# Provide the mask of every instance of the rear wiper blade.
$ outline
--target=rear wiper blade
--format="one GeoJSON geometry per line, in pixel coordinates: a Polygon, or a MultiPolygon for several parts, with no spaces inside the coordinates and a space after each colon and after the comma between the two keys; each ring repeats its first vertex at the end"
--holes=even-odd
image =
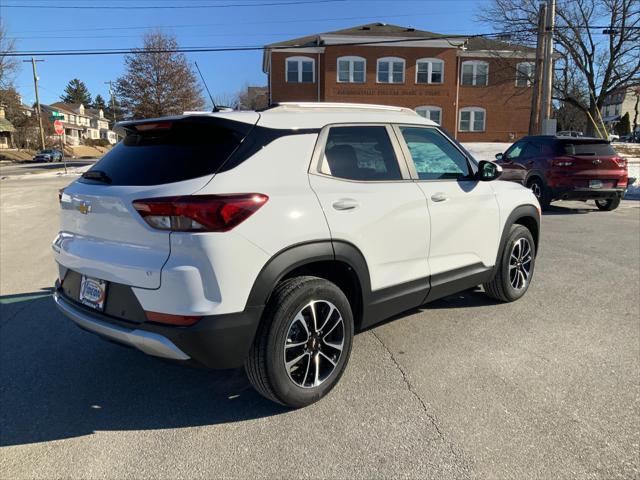
{"type": "Polygon", "coordinates": [[[99,170],[90,170],[82,173],[82,178],[107,183],[112,183],[112,179],[103,171],[99,170]]]}

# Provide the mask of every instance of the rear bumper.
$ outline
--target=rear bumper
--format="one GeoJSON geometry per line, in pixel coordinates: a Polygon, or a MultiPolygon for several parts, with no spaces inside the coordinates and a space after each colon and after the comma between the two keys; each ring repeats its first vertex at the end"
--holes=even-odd
{"type": "Polygon", "coordinates": [[[83,329],[124,345],[136,348],[150,355],[181,361],[188,360],[190,357],[169,340],[161,335],[137,329],[129,329],[107,323],[75,306],[56,291],[53,297],[56,304],[60,311],[83,329]]]}
{"type": "Polygon", "coordinates": [[[571,200],[607,199],[614,198],[622,198],[627,188],[598,189],[584,188],[574,187],[576,188],[566,187],[561,188],[552,188],[552,195],[554,199],[571,200]]]}
{"type": "Polygon", "coordinates": [[[197,324],[189,327],[179,327],[162,325],[151,322],[135,323],[122,320],[90,309],[66,297],[62,291],[57,289],[54,295],[54,300],[60,311],[81,328],[111,341],[140,350],[146,354],[177,361],[186,362],[214,369],[236,368],[243,365],[253,341],[263,309],[262,307],[249,307],[239,313],[203,317],[197,324]]]}

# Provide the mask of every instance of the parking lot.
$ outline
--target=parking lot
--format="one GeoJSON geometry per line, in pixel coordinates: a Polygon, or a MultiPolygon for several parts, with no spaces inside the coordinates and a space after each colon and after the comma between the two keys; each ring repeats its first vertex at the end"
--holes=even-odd
{"type": "Polygon", "coordinates": [[[640,478],[640,200],[626,200],[614,212],[600,212],[591,204],[561,202],[542,218],[541,250],[532,287],[524,298],[512,304],[497,304],[474,290],[454,295],[358,335],[346,375],[329,397],[305,409],[293,411],[270,404],[251,389],[242,371],[211,372],[173,365],[103,341],[76,328],[56,310],[49,294],[56,275],[49,245],[57,230],[57,190],[73,180],[71,176],[3,179],[0,186],[0,478],[216,478],[220,477],[283,478],[640,478]]]}

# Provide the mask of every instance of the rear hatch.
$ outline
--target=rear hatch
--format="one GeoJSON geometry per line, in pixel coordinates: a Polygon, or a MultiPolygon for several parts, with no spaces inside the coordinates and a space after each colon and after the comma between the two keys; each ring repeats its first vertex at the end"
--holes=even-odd
{"type": "Polygon", "coordinates": [[[569,138],[557,141],[557,152],[558,156],[554,161],[555,165],[572,177],[574,186],[588,188],[597,184],[599,188],[614,188],[626,185],[627,169],[625,160],[619,156],[607,140],[580,138],[569,138]]]}
{"type": "Polygon", "coordinates": [[[157,120],[123,123],[125,138],[79,179],[63,190],[61,197],[61,230],[53,245],[57,261],[63,266],[91,277],[138,287],[153,289],[160,287],[162,267],[170,255],[170,232],[151,228],[131,205],[137,199],[192,194],[204,187],[241,143],[259,118],[257,114],[248,114],[237,120],[231,115],[177,117],[157,120]]]}

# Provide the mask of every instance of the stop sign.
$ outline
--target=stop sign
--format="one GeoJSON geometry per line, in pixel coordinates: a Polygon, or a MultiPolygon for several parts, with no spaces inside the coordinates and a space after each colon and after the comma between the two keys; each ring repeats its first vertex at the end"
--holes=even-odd
{"type": "Polygon", "coordinates": [[[64,134],[64,128],[62,123],[60,120],[56,120],[53,124],[56,135],[60,135],[64,134]]]}

